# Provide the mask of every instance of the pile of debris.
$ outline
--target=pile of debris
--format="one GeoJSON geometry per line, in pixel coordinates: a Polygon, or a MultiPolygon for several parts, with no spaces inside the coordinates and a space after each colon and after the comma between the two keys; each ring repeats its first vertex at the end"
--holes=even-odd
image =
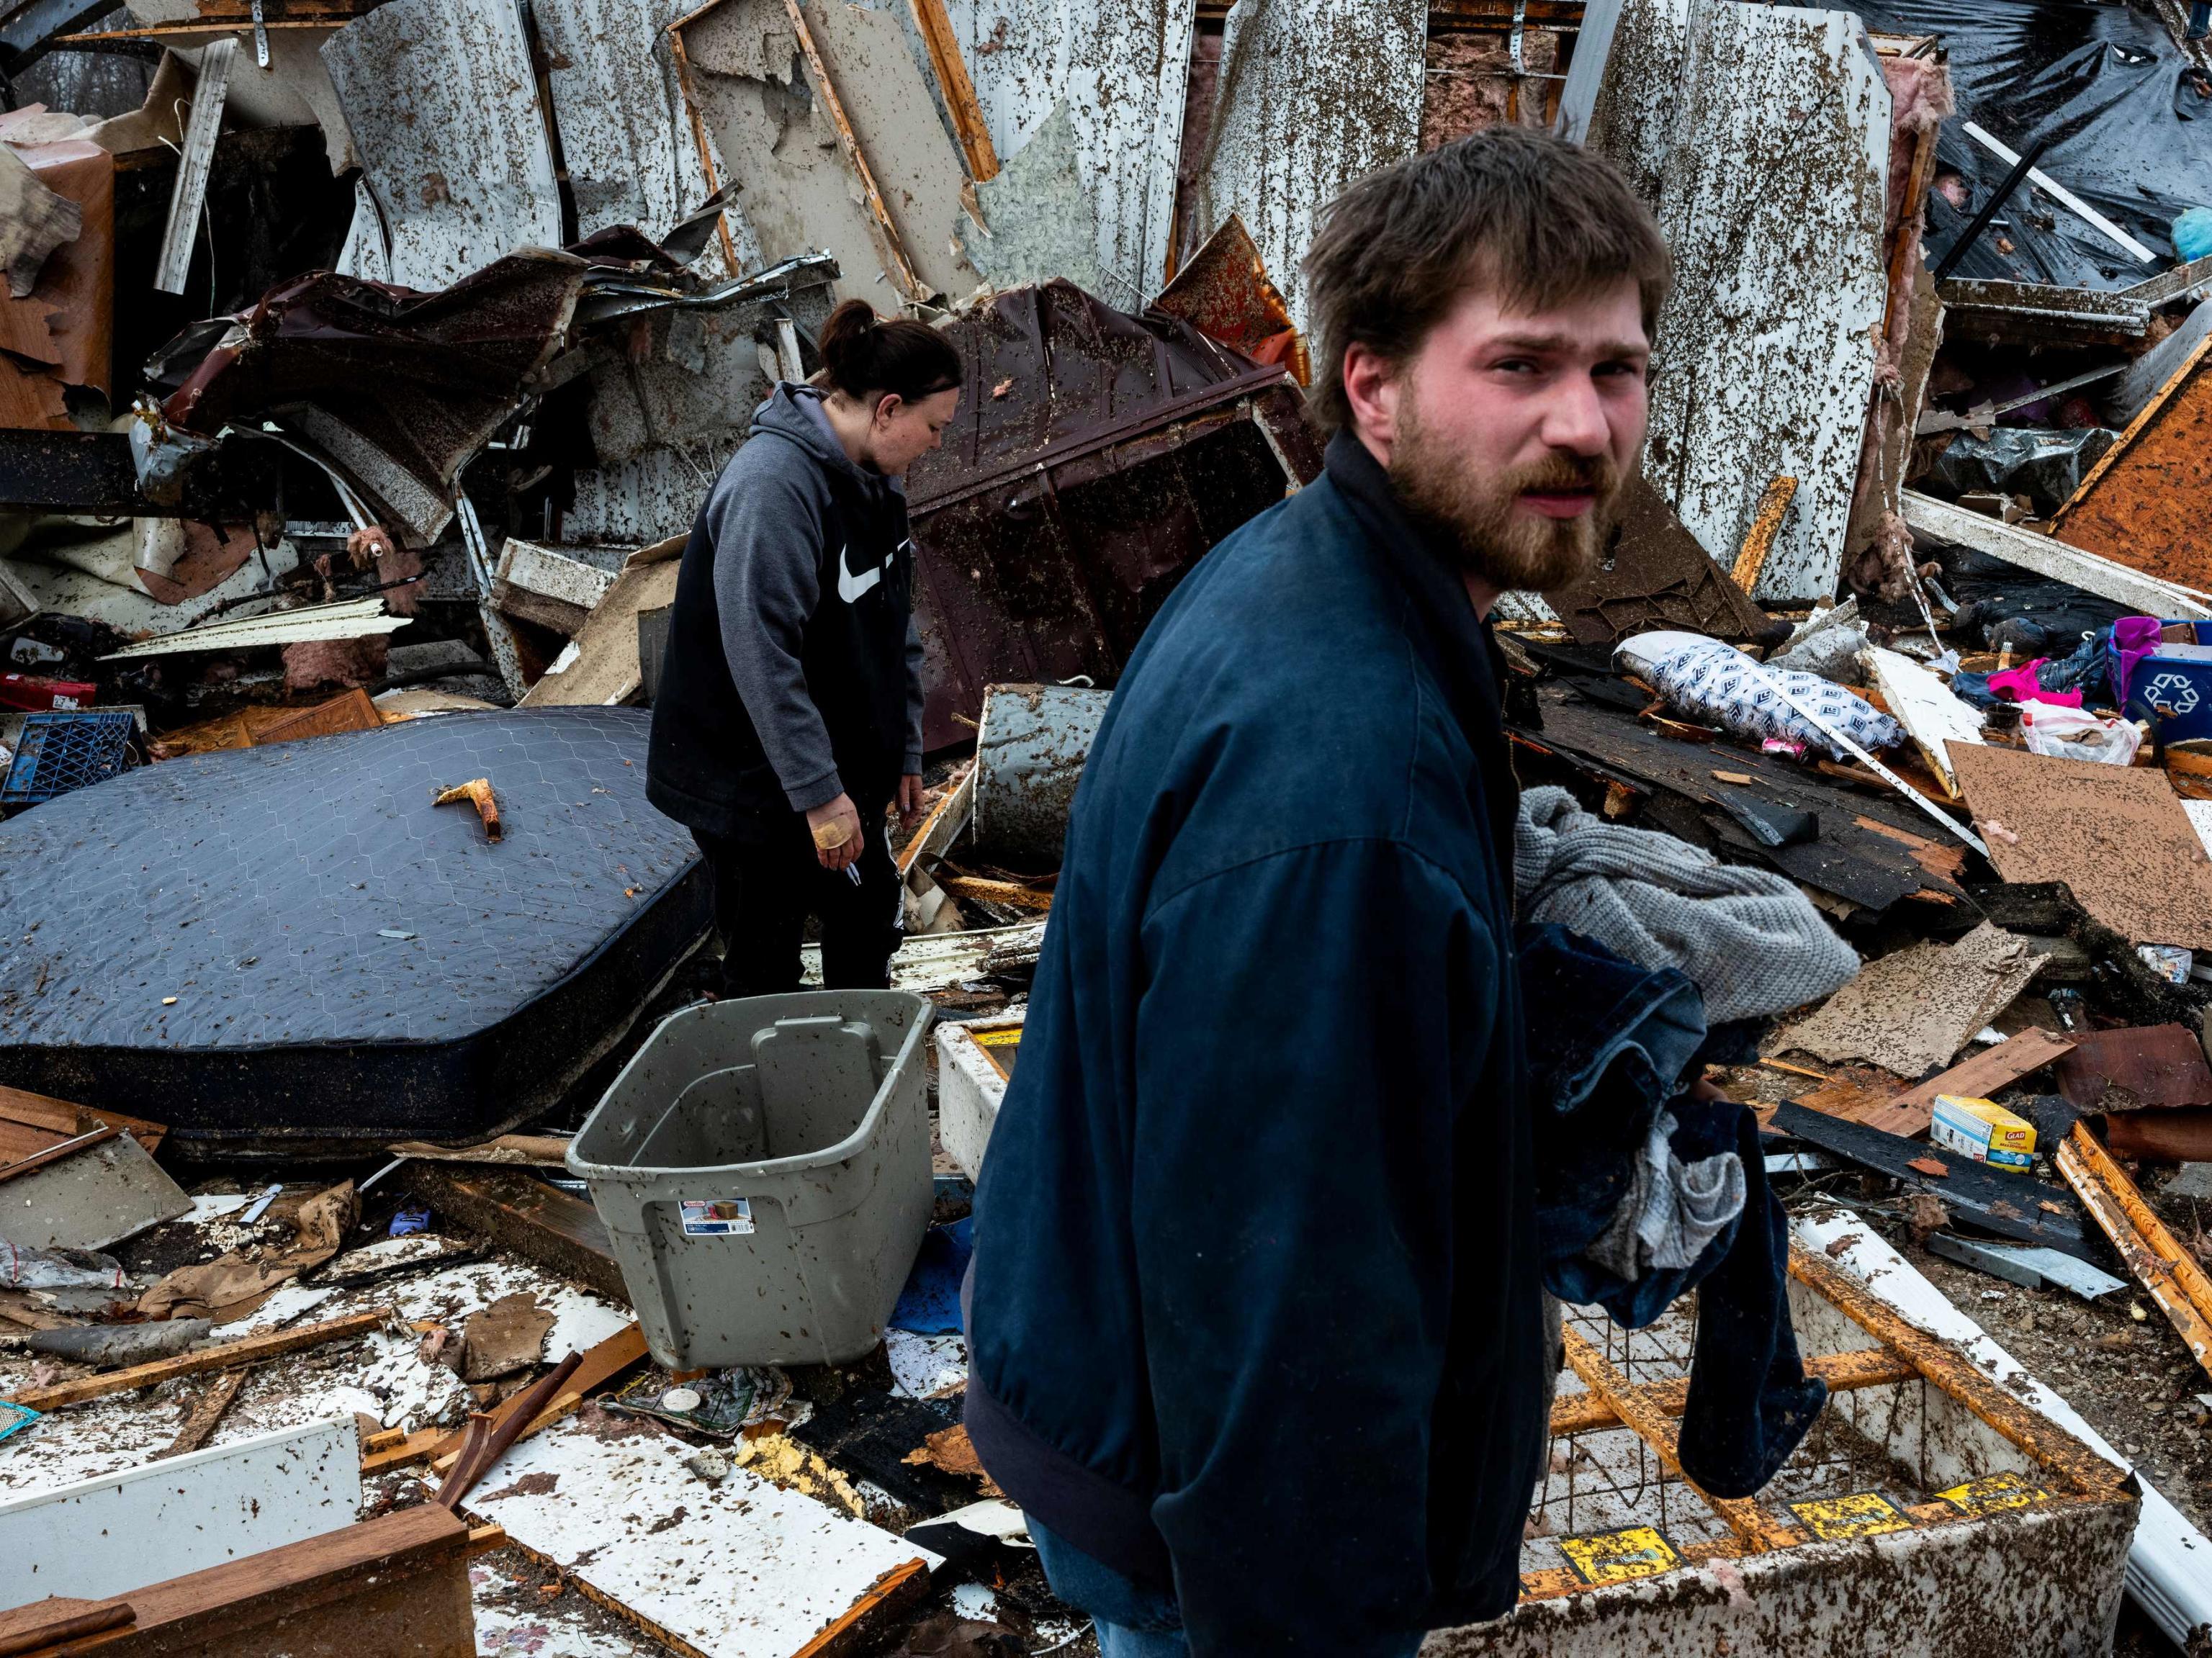
{"type": "Polygon", "coordinates": [[[1209,546],[1316,475],[1301,262],[1321,208],[1369,169],[1499,122],[1553,127],[1613,158],[1661,217],[1679,272],[1656,339],[1651,442],[1596,569],[1566,591],[1504,598],[1510,724],[1524,780],[1799,883],[1865,960],[1857,979],[1716,1079],[1759,1112],[1796,1218],[1790,1273],[1799,1340],[1834,1406],[1758,1500],[1708,1503],[1673,1462],[1692,1332],[1686,1309],[1638,1333],[1577,1315],[1510,1619],[1434,1638],[1438,1651],[2098,1649],[2127,1594],[2165,1639],[2212,1639],[2203,1491],[2212,1421],[2212,460],[2210,71],[2177,5],[1887,0],[1832,12],[1717,0],[21,0],[0,6],[0,856],[58,877],[0,889],[0,1650],[668,1652],[732,1658],[1082,1650],[959,1425],[967,1204],[1013,1066],[1075,784],[1114,682],[1164,597],[1209,546]],[[635,1252],[697,1242],[760,1249],[752,1194],[617,1199],[586,1114],[692,1028],[711,907],[690,841],[644,802],[645,733],[692,516],[773,384],[818,370],[818,326],[849,296],[935,322],[967,366],[958,418],[908,480],[927,675],[928,814],[898,851],[908,914],[893,984],[917,1009],[860,1065],[883,1095],[885,1260],[913,1264],[865,1351],[695,1363],[635,1252]],[[1996,1309],[2040,1380],[1966,1316],[1996,1309]]]}

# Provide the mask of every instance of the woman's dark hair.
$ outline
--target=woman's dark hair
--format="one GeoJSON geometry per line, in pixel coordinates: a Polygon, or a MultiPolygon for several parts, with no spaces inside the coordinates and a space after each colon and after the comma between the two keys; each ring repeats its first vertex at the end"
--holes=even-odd
{"type": "Polygon", "coordinates": [[[817,343],[827,379],[836,389],[863,401],[893,393],[909,404],[960,386],[963,378],[960,355],[951,342],[928,325],[909,319],[879,319],[866,301],[851,298],[836,306],[818,334],[817,343]]]}

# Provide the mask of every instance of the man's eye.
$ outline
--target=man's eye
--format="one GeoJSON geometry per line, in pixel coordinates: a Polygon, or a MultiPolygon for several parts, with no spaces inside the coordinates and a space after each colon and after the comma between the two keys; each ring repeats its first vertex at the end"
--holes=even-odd
{"type": "Polygon", "coordinates": [[[1644,364],[1628,361],[1600,364],[1594,372],[1604,376],[1635,379],[1641,379],[1644,372],[1644,364]]]}
{"type": "Polygon", "coordinates": [[[1494,366],[1501,371],[1517,374],[1536,373],[1537,365],[1530,359],[1504,359],[1494,366]]]}

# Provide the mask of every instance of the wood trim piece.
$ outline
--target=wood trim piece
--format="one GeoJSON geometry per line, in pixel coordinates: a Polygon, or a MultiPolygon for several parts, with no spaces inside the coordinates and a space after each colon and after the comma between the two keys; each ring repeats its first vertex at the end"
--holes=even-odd
{"type": "Polygon", "coordinates": [[[36,1411],[46,1412],[140,1388],[174,1378],[249,1364],[335,1341],[364,1335],[398,1316],[397,1309],[386,1307],[298,1328],[246,1338],[211,1350],[187,1353],[145,1364],[27,1390],[13,1396],[9,1402],[36,1411]]]}
{"type": "Polygon", "coordinates": [[[945,106],[972,178],[981,182],[996,177],[1001,167],[943,0],[909,0],[913,17],[930,56],[945,106]]]}
{"type": "MultiPolygon", "coordinates": [[[[587,1351],[562,1388],[515,1438],[528,1437],[574,1412],[587,1396],[647,1357],[647,1350],[641,1328],[634,1323],[587,1351]]],[[[448,1471],[459,1454],[465,1430],[424,1430],[371,1451],[362,1458],[362,1471],[364,1475],[416,1461],[429,1460],[437,1472],[448,1471]]],[[[520,1393],[502,1403],[493,1414],[495,1423],[506,1421],[525,1400],[520,1393]]]]}
{"type": "Polygon", "coordinates": [[[229,1643],[255,1627],[389,1584],[394,1577],[416,1577],[466,1556],[470,1526],[437,1504],[422,1504],[133,1591],[127,1599],[137,1622],[71,1644],[69,1652],[131,1654],[234,1651],[229,1643]]]}
{"type": "Polygon", "coordinates": [[[1758,505],[1730,574],[1735,585],[1748,597],[1758,581],[1777,540],[1799,483],[1796,477],[1778,475],[1769,483],[1758,505]]]}

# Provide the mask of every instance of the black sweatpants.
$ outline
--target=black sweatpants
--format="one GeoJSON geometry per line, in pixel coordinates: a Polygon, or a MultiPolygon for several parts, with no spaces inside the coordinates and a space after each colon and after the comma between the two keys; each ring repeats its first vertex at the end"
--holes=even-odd
{"type": "Polygon", "coordinates": [[[825,870],[817,860],[803,814],[791,814],[791,834],[768,840],[733,839],[693,832],[714,876],[716,924],[726,946],[720,993],[731,998],[776,993],[800,988],[804,924],[810,914],[819,918],[824,986],[829,988],[875,988],[887,984],[889,959],[902,937],[904,896],[884,823],[885,802],[862,811],[864,850],[852,867],[860,872],[858,885],[845,871],[825,870]]]}

